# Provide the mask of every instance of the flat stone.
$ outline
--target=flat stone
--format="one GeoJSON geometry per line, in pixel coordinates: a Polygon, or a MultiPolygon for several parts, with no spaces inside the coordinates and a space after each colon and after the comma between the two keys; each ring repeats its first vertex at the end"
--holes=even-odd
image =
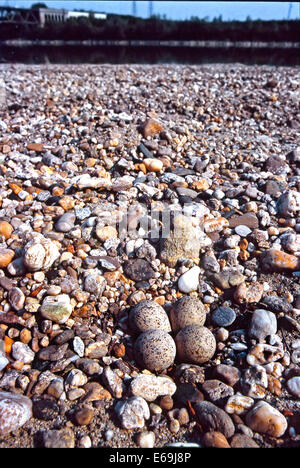
{"type": "Polygon", "coordinates": [[[70,300],[69,296],[65,294],[61,294],[56,296],[46,296],[43,301],[40,310],[41,315],[45,318],[61,324],[66,322],[70,316],[73,310],[70,300]]]}
{"type": "Polygon", "coordinates": [[[75,437],[73,431],[69,428],[64,428],[59,430],[49,430],[42,433],[42,444],[44,448],[75,448],[75,437]]]}
{"type": "Polygon", "coordinates": [[[145,399],[146,401],[151,402],[155,401],[159,396],[169,395],[173,395],[176,390],[176,386],[174,382],[170,379],[166,377],[162,377],[153,375],[145,375],[141,374],[133,379],[130,384],[130,390],[133,396],[139,396],[145,399]]]}
{"type": "Polygon", "coordinates": [[[255,229],[259,227],[259,222],[257,216],[253,213],[249,212],[239,216],[234,216],[228,219],[230,228],[234,228],[241,225],[246,226],[251,229],[255,229]]]}
{"type": "Polygon", "coordinates": [[[216,325],[222,327],[230,326],[235,320],[236,318],[236,314],[233,309],[229,308],[231,307],[220,306],[211,313],[211,318],[216,325]]]}

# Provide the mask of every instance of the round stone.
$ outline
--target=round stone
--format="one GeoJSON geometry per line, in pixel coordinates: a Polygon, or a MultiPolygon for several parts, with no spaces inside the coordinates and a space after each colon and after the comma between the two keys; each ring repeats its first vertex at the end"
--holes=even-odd
{"type": "Polygon", "coordinates": [[[148,330],[142,333],[135,342],[134,350],[137,363],[142,367],[152,371],[160,372],[173,365],[176,354],[176,346],[174,341],[170,335],[162,330],[154,329],[152,330],[148,330]]]}
{"type": "Polygon", "coordinates": [[[236,314],[233,309],[229,307],[221,306],[216,309],[211,313],[211,317],[213,321],[217,326],[224,327],[229,326],[234,322],[236,318],[236,314]]]}
{"type": "Polygon", "coordinates": [[[129,322],[131,327],[134,332],[141,333],[147,330],[156,329],[160,329],[166,332],[170,332],[171,328],[168,316],[164,309],[157,302],[150,300],[143,300],[134,306],[131,310],[129,316],[129,322]]]}
{"type": "Polygon", "coordinates": [[[56,223],[55,226],[56,231],[61,232],[69,232],[74,226],[74,225],[76,218],[75,213],[71,212],[67,212],[62,215],[56,223]]]}
{"type": "Polygon", "coordinates": [[[14,252],[12,249],[0,248],[0,268],[4,268],[8,266],[11,262],[14,256],[14,252]]]}
{"type": "Polygon", "coordinates": [[[170,313],[170,317],[172,329],[174,333],[175,333],[189,325],[196,324],[200,325],[204,325],[206,318],[206,310],[202,302],[198,298],[187,296],[183,297],[177,301],[171,309],[170,313]]]}
{"type": "Polygon", "coordinates": [[[300,396],[300,376],[296,376],[294,377],[293,377],[287,381],[287,387],[290,393],[297,397],[298,399],[300,396]]]}
{"type": "Polygon", "coordinates": [[[266,434],[272,437],[281,437],[285,432],[287,428],[287,421],[283,414],[282,414],[275,408],[269,404],[264,401],[259,401],[247,414],[245,420],[246,424],[254,431],[262,434],[266,434]]]}
{"type": "Polygon", "coordinates": [[[25,364],[31,363],[34,360],[35,354],[27,344],[20,342],[16,341],[18,342],[13,343],[12,348],[12,355],[15,360],[23,362],[25,364]]]}
{"type": "Polygon", "coordinates": [[[11,224],[5,221],[0,221],[0,236],[4,236],[5,240],[9,239],[10,238],[13,231],[13,228],[11,224]]]}
{"type": "Polygon", "coordinates": [[[199,284],[199,280],[200,268],[196,266],[195,266],[189,270],[182,275],[180,277],[178,281],[178,289],[182,292],[187,294],[193,291],[196,291],[199,284]]]}
{"type": "Polygon", "coordinates": [[[155,443],[155,436],[154,432],[150,431],[146,431],[139,434],[138,433],[137,439],[137,443],[140,448],[153,448],[155,443]]]}
{"type": "Polygon", "coordinates": [[[54,296],[46,296],[44,299],[40,309],[41,315],[45,318],[61,324],[66,322],[70,316],[73,309],[70,300],[69,296],[65,294],[54,296]]]}
{"type": "Polygon", "coordinates": [[[215,352],[216,348],[216,341],[213,335],[208,328],[196,324],[188,326],[181,330],[179,332],[176,336],[175,340],[177,348],[178,357],[181,362],[201,364],[211,359],[215,352]]]}

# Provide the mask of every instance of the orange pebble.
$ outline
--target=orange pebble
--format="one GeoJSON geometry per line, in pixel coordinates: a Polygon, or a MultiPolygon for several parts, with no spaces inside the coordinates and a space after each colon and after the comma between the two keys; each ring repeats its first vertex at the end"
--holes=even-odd
{"type": "Polygon", "coordinates": [[[4,339],[4,349],[5,353],[9,354],[11,353],[12,345],[14,342],[14,340],[7,336],[5,336],[4,339]]]}

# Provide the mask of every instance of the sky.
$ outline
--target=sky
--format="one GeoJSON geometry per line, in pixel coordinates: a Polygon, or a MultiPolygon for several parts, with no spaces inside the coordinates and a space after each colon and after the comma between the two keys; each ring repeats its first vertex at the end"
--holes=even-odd
{"type": "MultiPolygon", "coordinates": [[[[299,2],[282,2],[262,1],[258,2],[236,1],[225,1],[221,2],[217,1],[154,1],[152,3],[152,13],[161,15],[174,20],[183,20],[195,16],[202,18],[208,17],[209,20],[222,15],[223,21],[230,20],[235,20],[244,21],[248,16],[252,19],[273,20],[288,19],[300,19],[300,6],[299,2]]],[[[100,12],[120,14],[133,14],[133,1],[121,0],[108,1],[70,0],[0,0],[0,6],[24,7],[28,8],[34,3],[41,2],[45,3],[49,8],[56,8],[92,10],[96,12],[100,12]]],[[[149,17],[149,9],[150,2],[143,0],[136,0],[136,16],[143,17],[149,17]]]]}

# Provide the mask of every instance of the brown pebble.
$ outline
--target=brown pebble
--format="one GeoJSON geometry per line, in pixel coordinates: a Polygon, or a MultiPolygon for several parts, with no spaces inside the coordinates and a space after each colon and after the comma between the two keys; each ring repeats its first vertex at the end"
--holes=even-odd
{"type": "Polygon", "coordinates": [[[74,415],[74,420],[77,425],[82,426],[88,425],[92,421],[94,414],[94,412],[92,408],[91,408],[84,407],[77,410],[76,411],[74,415]]]}
{"type": "Polygon", "coordinates": [[[159,405],[162,409],[167,410],[167,411],[172,409],[174,404],[172,397],[169,395],[164,395],[160,400],[159,405]]]}
{"type": "Polygon", "coordinates": [[[14,256],[14,251],[10,249],[0,248],[0,268],[4,268],[8,266],[11,262],[14,256]]]}
{"type": "Polygon", "coordinates": [[[4,236],[5,240],[9,239],[10,238],[13,231],[13,228],[11,224],[5,221],[0,221],[0,236],[4,236]]]}
{"type": "Polygon", "coordinates": [[[221,433],[216,431],[211,431],[213,432],[209,432],[205,433],[202,439],[202,442],[205,447],[216,448],[230,448],[230,446],[225,436],[221,433]]]}

